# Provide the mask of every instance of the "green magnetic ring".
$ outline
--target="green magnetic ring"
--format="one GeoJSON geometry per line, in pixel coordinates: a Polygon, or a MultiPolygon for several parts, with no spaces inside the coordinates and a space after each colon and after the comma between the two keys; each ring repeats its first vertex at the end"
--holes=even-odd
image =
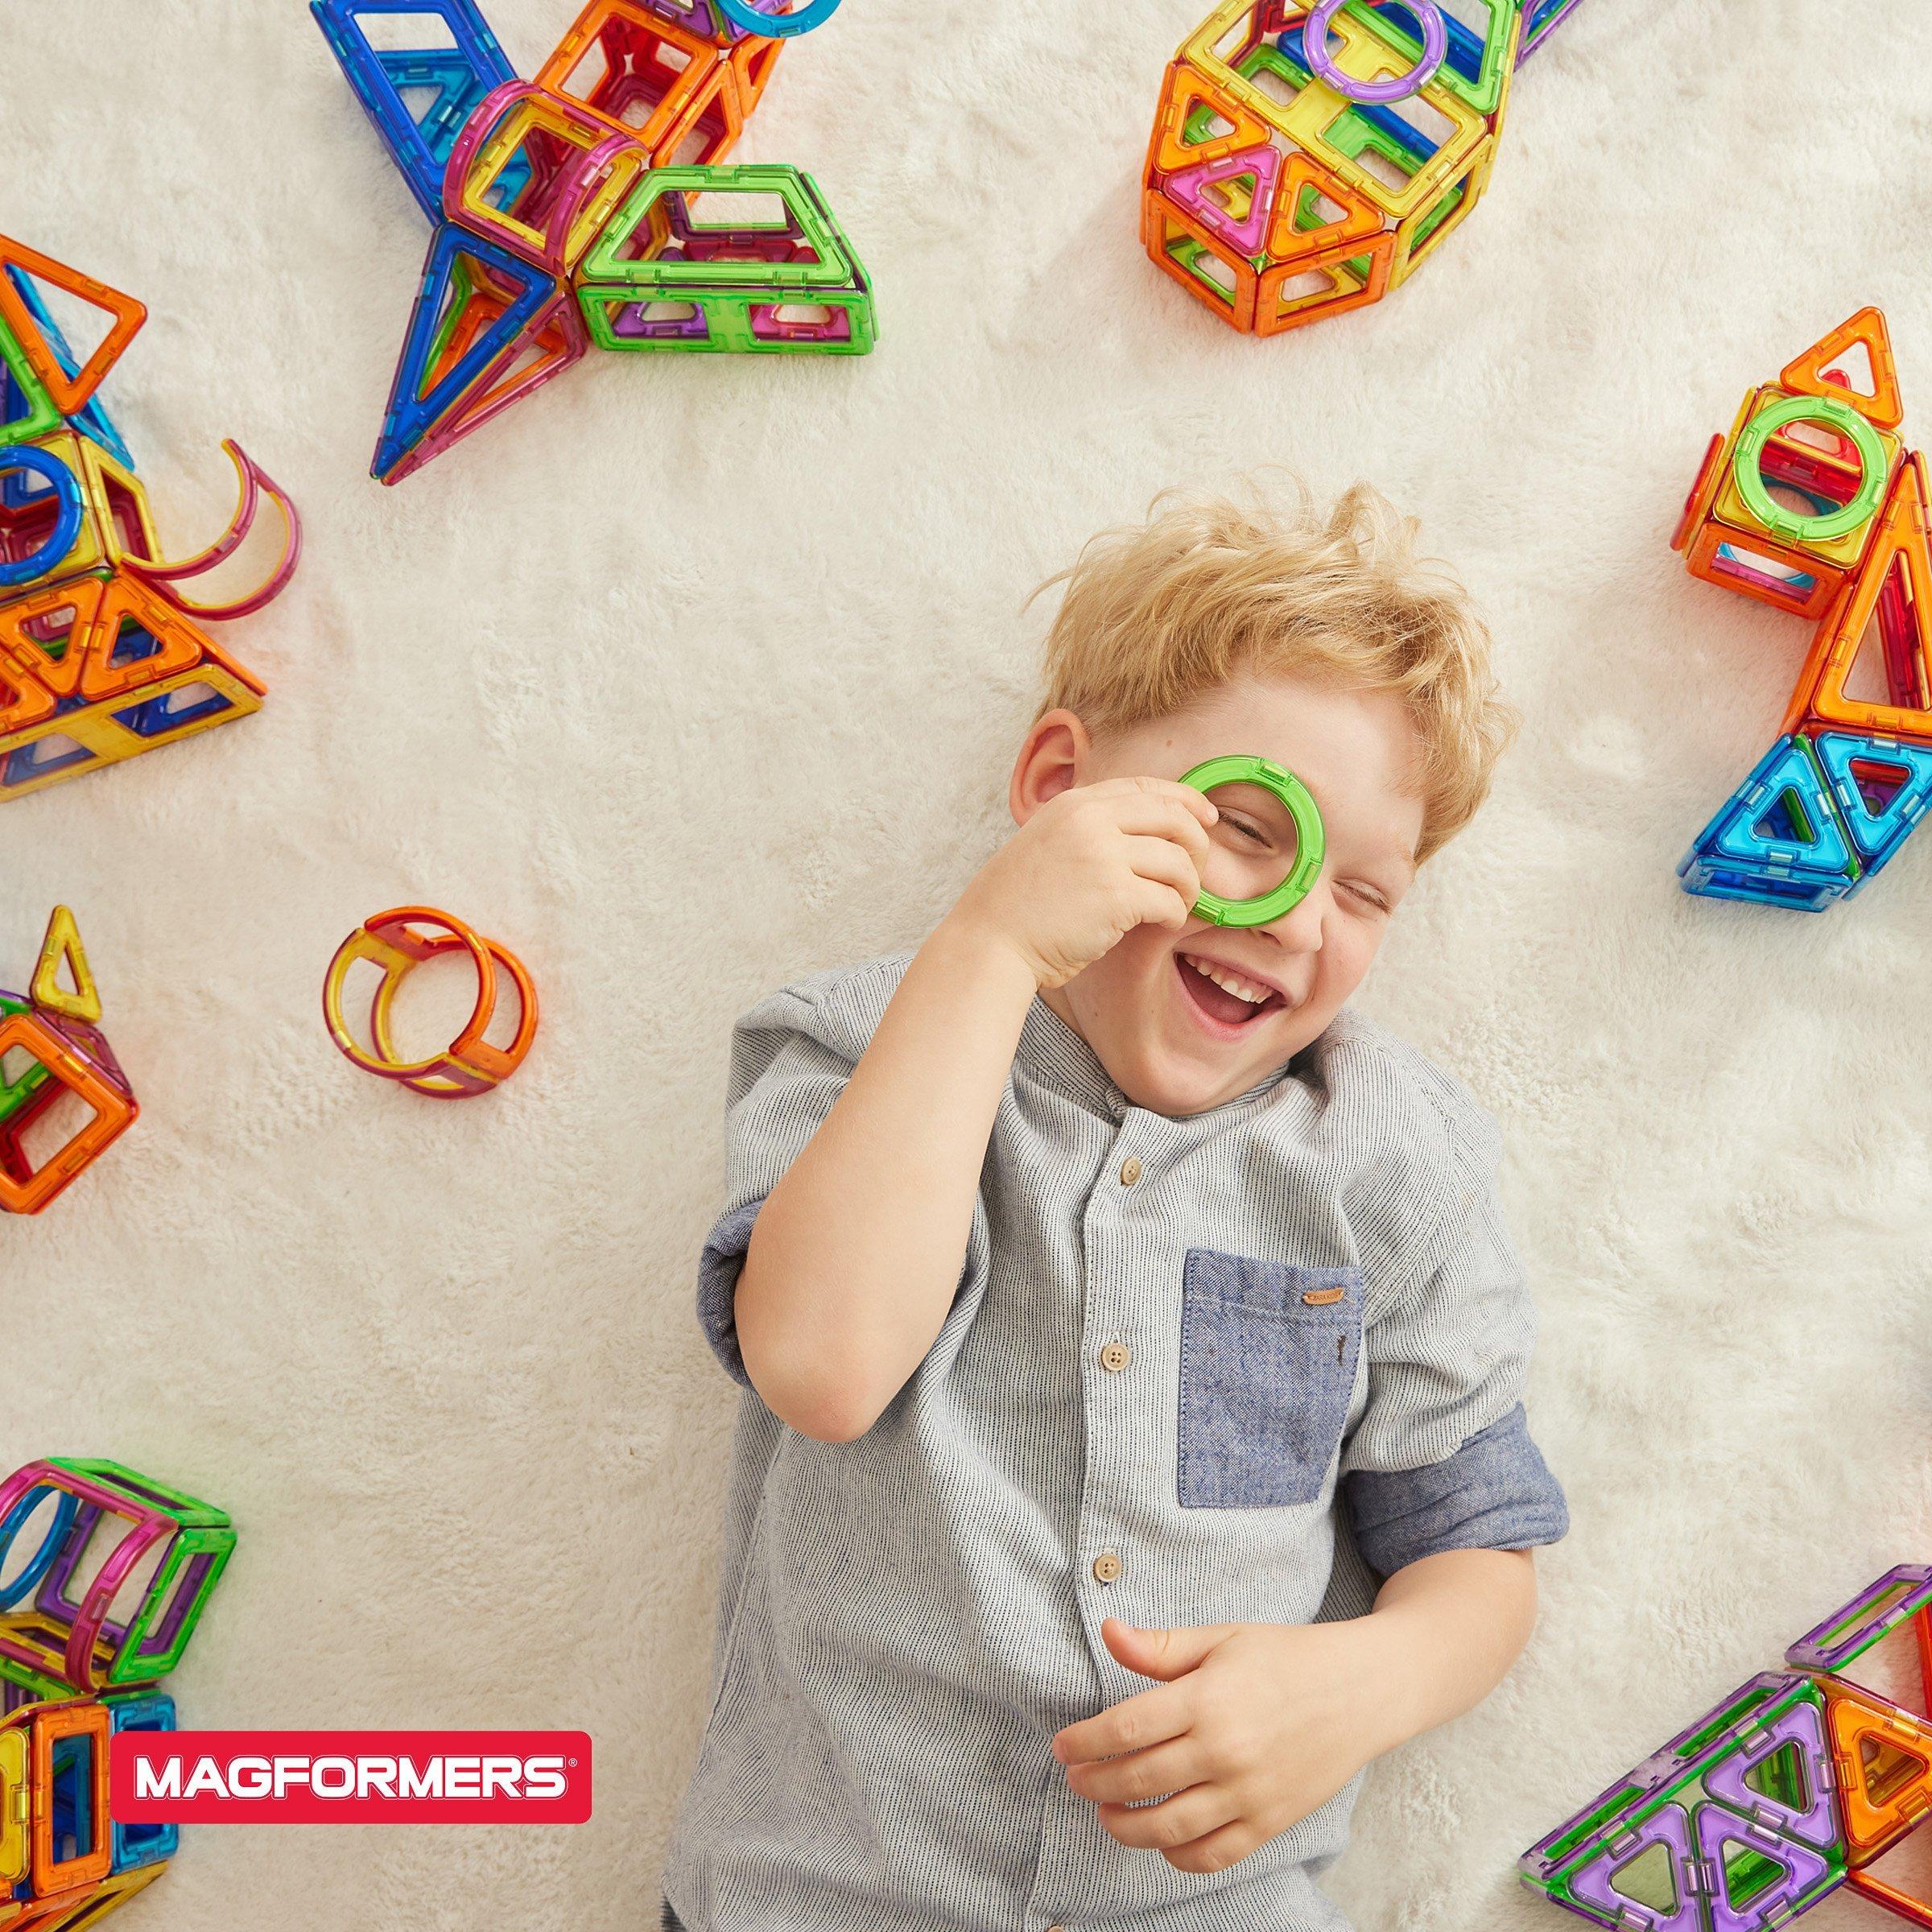
{"type": "Polygon", "coordinates": [[[1799,395],[1779,398],[1758,411],[1740,432],[1732,459],[1733,479],[1742,502],[1768,531],[1789,542],[1827,542],[1850,534],[1876,511],[1885,493],[1888,466],[1883,444],[1876,430],[1850,405],[1834,398],[1799,395]],[[1826,423],[1847,438],[1856,450],[1862,469],[1856,494],[1839,508],[1822,514],[1803,517],[1773,500],[1762,480],[1761,465],[1765,447],[1774,431],[1800,419],[1826,423]]]}
{"type": "Polygon", "coordinates": [[[1195,904],[1194,914],[1217,925],[1241,927],[1263,926],[1282,916],[1305,897],[1321,870],[1325,852],[1325,831],[1319,810],[1311,791],[1294,774],[1269,759],[1253,755],[1230,754],[1207,760],[1183,774],[1180,782],[1204,792],[1234,782],[1251,782],[1264,788],[1280,800],[1292,817],[1298,838],[1294,864],[1280,885],[1265,894],[1232,901],[1203,890],[1195,904]]]}

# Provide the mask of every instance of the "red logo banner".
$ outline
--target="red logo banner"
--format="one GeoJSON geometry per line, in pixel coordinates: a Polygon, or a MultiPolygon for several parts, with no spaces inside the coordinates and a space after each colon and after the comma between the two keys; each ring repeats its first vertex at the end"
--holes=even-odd
{"type": "Polygon", "coordinates": [[[111,1806],[116,1819],[130,1823],[584,1823],[592,1815],[592,1740],[577,1732],[128,1732],[115,1736],[110,1750],[111,1806]]]}

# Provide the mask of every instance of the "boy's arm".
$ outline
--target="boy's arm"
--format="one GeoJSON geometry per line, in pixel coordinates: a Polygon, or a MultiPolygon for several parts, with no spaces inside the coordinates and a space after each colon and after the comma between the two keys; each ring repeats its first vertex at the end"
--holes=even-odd
{"type": "Polygon", "coordinates": [[[1387,1689],[1385,1732],[1368,1755],[1377,1756],[1475,1707],[1499,1683],[1528,1641],[1536,1616],[1536,1587],[1533,1550],[1461,1548],[1441,1550],[1406,1565],[1385,1581],[1362,1627],[1380,1662],[1374,1674],[1387,1689]]]}
{"type": "Polygon", "coordinates": [[[746,1368],[766,1403],[796,1431],[829,1441],[862,1435],[931,1346],[958,1285],[985,1145],[1036,984],[1018,954],[946,922],[916,953],[836,1104],[758,1210],[735,1296],[736,1327],[746,1368]]]}
{"type": "Polygon", "coordinates": [[[867,1430],[930,1350],[958,1289],[984,1157],[1018,1038],[1037,989],[1060,985],[1141,923],[1179,928],[1192,911],[1216,808],[1203,794],[1172,782],[1133,778],[1071,787],[1043,803],[983,869],[912,961],[837,1100],[758,1209],[734,1294],[737,1344],[751,1381],[781,1421],[819,1439],[850,1439],[867,1430]]]}

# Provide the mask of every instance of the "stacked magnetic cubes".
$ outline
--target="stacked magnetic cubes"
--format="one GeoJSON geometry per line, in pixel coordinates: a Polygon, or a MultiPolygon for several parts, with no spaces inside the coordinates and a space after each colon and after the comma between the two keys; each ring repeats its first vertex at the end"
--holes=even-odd
{"type": "Polygon", "coordinates": [[[286,501],[231,443],[228,447],[244,481],[244,510],[227,539],[186,565],[163,564],[145,492],[126,446],[95,392],[146,316],[142,303],[27,247],[0,236],[0,803],[256,712],[266,687],[214,644],[189,615],[230,617],[260,607],[287,580],[299,550],[299,527],[286,501]],[[289,518],[289,544],[274,576],[247,600],[219,606],[186,604],[174,584],[221,561],[245,535],[259,485],[266,485],[289,518]],[[47,308],[44,289],[57,290],[113,318],[103,341],[83,365],[47,308]]]}
{"type": "Polygon", "coordinates": [[[0,1212],[30,1215],[43,1209],[131,1125],[139,1110],[128,1080],[99,1027],[101,1005],[71,912],[64,906],[56,908],[27,997],[0,989],[0,1212]],[[60,1146],[41,1159],[29,1150],[27,1136],[69,1097],[87,1110],[87,1117],[60,1146]],[[75,987],[69,992],[59,984],[62,965],[71,968],[75,987]]]}
{"type": "Polygon", "coordinates": [[[1278,0],[1226,0],[1181,47],[1166,76],[1148,154],[1141,205],[1141,241],[1157,266],[1236,329],[1267,336],[1373,302],[1404,281],[1468,214],[1490,178],[1514,71],[1576,0],[1327,0],[1309,7],[1278,0]]]}
{"type": "Polygon", "coordinates": [[[1773,1932],[1843,1883],[1921,1927],[1932,1927],[1932,1906],[1881,1873],[1880,1868],[1932,1807],[1932,1724],[1844,1674],[1886,1637],[1911,1625],[1920,1682],[1932,1697],[1932,1566],[1903,1566],[1888,1573],[1788,1650],[1785,1670],[1754,1677],[1521,1857],[1522,1881],[1579,1916],[1619,1932],[1773,1932]]]}
{"type": "Polygon", "coordinates": [[[1926,460],[1900,441],[1902,405],[1883,314],[1866,308],[1746,396],[1728,436],[1714,436],[1672,542],[1695,575],[1815,621],[1814,639],[1777,739],[1677,868],[1686,891],[1819,911],[1859,891],[1897,852],[1932,800],[1932,552],[1929,552],[1926,460]],[[1840,363],[1863,362],[1856,377],[1840,363]]]}
{"type": "MultiPolygon", "coordinates": [[[[857,354],[870,350],[877,333],[869,282],[811,176],[792,166],[719,167],[762,93],[782,43],[744,33],[708,0],[592,0],[530,84],[518,80],[473,0],[312,0],[312,8],[360,101],[436,229],[371,469],[385,484],[398,481],[597,346],[607,349],[857,354]],[[450,43],[431,50],[378,48],[370,34],[386,15],[438,24],[450,43]]],[[[762,11],[779,11],[783,0],[753,0],[762,11]]]]}
{"type": "Polygon", "coordinates": [[[157,1685],[183,1656],[235,1544],[229,1518],[208,1505],[112,1462],[53,1458],[29,1464],[0,1485],[0,1925],[9,1932],[80,1932],[159,1878],[178,1844],[178,1827],[122,1823],[110,1814],[109,1759],[114,1736],[175,1729],[175,1703],[157,1685]],[[14,1546],[35,1544],[21,1563],[14,1546]]]}

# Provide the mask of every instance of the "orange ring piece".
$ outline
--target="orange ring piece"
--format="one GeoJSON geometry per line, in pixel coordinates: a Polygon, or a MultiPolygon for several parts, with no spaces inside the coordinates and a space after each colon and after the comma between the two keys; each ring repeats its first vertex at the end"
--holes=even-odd
{"type": "Polygon", "coordinates": [[[535,985],[520,961],[495,942],[481,938],[467,924],[433,908],[410,906],[375,915],[345,940],[330,964],[323,992],[324,1013],[332,1041],[353,1064],[435,1099],[468,1097],[489,1091],[517,1070],[533,1040],[538,1019],[535,985]],[[402,980],[423,961],[459,948],[467,951],[477,971],[478,995],[469,1019],[447,1051],[419,1061],[405,1063],[396,1053],[389,1024],[394,999],[402,980]],[[369,1030],[373,1046],[366,1049],[356,1039],[344,1014],[342,995],[349,968],[365,960],[383,968],[383,979],[372,1001],[369,1030]],[[522,1011],[516,1034],[507,1048],[496,1047],[484,1038],[496,1006],[498,964],[508,972],[518,991],[522,1011]],[[413,930],[417,924],[440,927],[442,933],[430,936],[413,930]]]}
{"type": "MultiPolygon", "coordinates": [[[[488,957],[509,973],[518,994],[521,1017],[518,1030],[509,1048],[497,1048],[480,1036],[454,1045],[445,1057],[448,1063],[403,1078],[402,1084],[431,1098],[456,1098],[488,1090],[512,1073],[526,1053],[535,1029],[536,997],[534,983],[521,961],[496,942],[483,938],[479,941],[488,957]]],[[[393,1065],[397,1060],[389,1028],[394,994],[404,974],[386,975],[372,1003],[371,1029],[381,1051],[393,1065]]],[[[425,959],[467,945],[462,934],[454,933],[423,943],[425,959]]],[[[495,988],[493,985],[490,1017],[493,1017],[495,988]]]]}

